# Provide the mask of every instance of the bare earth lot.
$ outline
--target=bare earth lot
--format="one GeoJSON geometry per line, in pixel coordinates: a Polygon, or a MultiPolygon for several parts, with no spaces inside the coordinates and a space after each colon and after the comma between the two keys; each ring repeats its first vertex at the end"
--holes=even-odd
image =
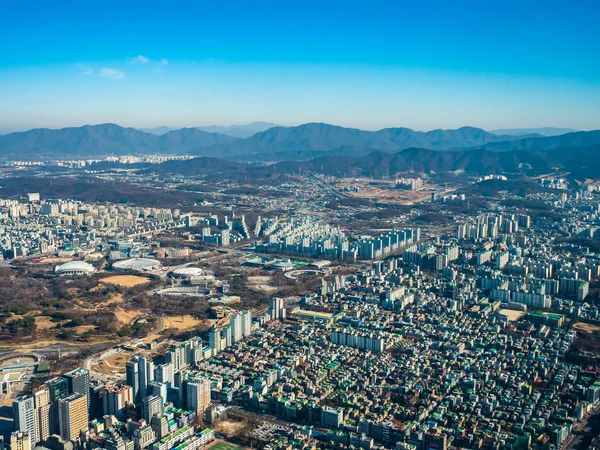
{"type": "Polygon", "coordinates": [[[114,373],[123,373],[125,370],[125,366],[127,362],[131,359],[132,355],[126,352],[119,352],[108,357],[102,363],[93,366],[93,370],[102,373],[106,375],[110,375],[114,373]]]}
{"type": "Polygon", "coordinates": [[[592,333],[600,331],[600,326],[598,326],[581,322],[574,324],[573,327],[575,330],[584,332],[588,333],[592,333]]]}
{"type": "Polygon", "coordinates": [[[61,257],[63,258],[55,257],[46,257],[48,258],[43,258],[38,262],[45,264],[55,263],[56,264],[61,264],[72,260],[75,258],[69,257],[61,257]]]}
{"type": "Polygon", "coordinates": [[[149,279],[145,277],[133,275],[115,275],[99,280],[100,283],[106,283],[113,284],[124,287],[132,287],[147,283],[149,282],[149,279]]]}
{"type": "Polygon", "coordinates": [[[163,317],[164,328],[167,329],[171,328],[181,330],[189,330],[201,325],[204,321],[196,319],[196,318],[190,315],[183,316],[163,317]]]}
{"type": "Polygon", "coordinates": [[[271,285],[272,279],[268,276],[248,276],[248,287],[254,290],[264,292],[272,292],[277,290],[277,287],[271,285]]]}

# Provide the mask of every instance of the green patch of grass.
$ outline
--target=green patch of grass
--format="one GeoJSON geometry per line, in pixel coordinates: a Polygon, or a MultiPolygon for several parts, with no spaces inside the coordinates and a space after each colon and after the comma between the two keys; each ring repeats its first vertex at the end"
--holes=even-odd
{"type": "Polygon", "coordinates": [[[219,442],[212,446],[211,446],[209,450],[240,450],[243,448],[237,446],[221,442],[219,442]]]}

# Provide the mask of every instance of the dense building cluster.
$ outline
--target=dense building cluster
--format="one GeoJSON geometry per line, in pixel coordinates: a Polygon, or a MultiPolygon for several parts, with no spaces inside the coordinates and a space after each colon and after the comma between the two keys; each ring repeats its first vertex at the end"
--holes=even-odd
{"type": "Polygon", "coordinates": [[[304,218],[299,221],[291,217],[288,221],[278,219],[268,224],[261,224],[259,231],[260,235],[267,236],[264,243],[257,246],[257,251],[263,252],[295,254],[318,258],[326,258],[351,262],[381,258],[398,251],[404,246],[420,239],[420,229],[395,230],[377,237],[365,237],[352,243],[341,229],[309,218],[304,218]]]}
{"type": "MultiPolygon", "coordinates": [[[[234,310],[222,317],[205,334],[180,342],[170,341],[166,354],[139,353],[128,361],[121,381],[91,382],[87,369],[78,369],[48,381],[14,402],[14,449],[25,450],[39,442],[52,449],[70,442],[79,447],[124,450],[200,449],[215,437],[213,429],[198,425],[198,417],[217,422],[227,410],[251,412],[273,424],[268,431],[253,431],[269,449],[312,448],[391,448],[402,450],[461,448],[502,449],[533,448],[550,449],[568,445],[577,427],[600,409],[600,378],[596,366],[572,358],[579,337],[577,325],[597,326],[600,313],[593,288],[600,276],[600,256],[584,244],[599,232],[600,204],[589,190],[569,196],[545,193],[530,194],[528,200],[551,206],[552,219],[519,207],[493,206],[490,210],[461,218],[441,232],[413,227],[349,239],[341,227],[308,218],[258,218],[253,234],[260,240],[247,249],[347,261],[329,269],[330,261],[311,261],[309,273],[322,279],[301,295],[271,299],[264,308],[234,310]]],[[[217,217],[178,216],[186,226],[200,226],[202,237],[222,246],[225,230],[246,238],[251,235],[243,216],[220,223],[217,217]]],[[[110,258],[128,264],[136,264],[136,239],[111,239],[110,258]]],[[[287,273],[300,272],[289,260],[273,261],[248,257],[234,267],[267,266],[287,273]]],[[[186,280],[186,284],[207,283],[205,270],[183,266],[172,273],[173,280],[186,280]]],[[[72,263],[59,269],[68,274],[86,273],[87,266],[72,263]]]]}

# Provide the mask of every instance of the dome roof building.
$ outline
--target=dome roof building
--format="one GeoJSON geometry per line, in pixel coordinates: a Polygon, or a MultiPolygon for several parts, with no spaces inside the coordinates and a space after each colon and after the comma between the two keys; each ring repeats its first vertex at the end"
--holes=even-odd
{"type": "Polygon", "coordinates": [[[95,272],[95,268],[90,264],[86,262],[82,261],[70,261],[55,267],[55,273],[62,275],[75,275],[90,274],[95,272]]]}
{"type": "Polygon", "coordinates": [[[121,260],[113,263],[112,267],[117,270],[130,270],[142,272],[145,271],[149,271],[157,269],[161,266],[160,262],[154,259],[146,258],[129,258],[131,259],[121,260]]]}
{"type": "Polygon", "coordinates": [[[197,277],[203,275],[204,272],[203,269],[196,267],[180,267],[171,272],[172,276],[179,278],[187,279],[197,277]]]}

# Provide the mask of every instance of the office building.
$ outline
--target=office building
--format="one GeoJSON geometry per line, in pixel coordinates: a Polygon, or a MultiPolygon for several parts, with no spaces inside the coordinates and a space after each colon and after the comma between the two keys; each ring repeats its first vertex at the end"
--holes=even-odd
{"type": "Polygon", "coordinates": [[[147,395],[148,389],[149,384],[154,380],[154,364],[152,360],[140,357],[138,362],[139,374],[139,400],[141,401],[147,395]]]}
{"type": "Polygon", "coordinates": [[[104,391],[106,390],[106,386],[102,383],[97,381],[91,383],[90,390],[90,406],[88,411],[90,420],[98,419],[104,416],[103,402],[104,400],[104,391]]]}
{"type": "Polygon", "coordinates": [[[88,396],[80,393],[76,393],[58,401],[59,430],[61,438],[71,441],[76,441],[79,437],[80,431],[88,429],[88,396]]]}
{"type": "Polygon", "coordinates": [[[139,393],[139,366],[137,358],[134,358],[126,363],[126,384],[132,388],[132,394],[135,402],[138,403],[139,393]]]}
{"type": "Polygon", "coordinates": [[[324,407],[322,410],[321,422],[323,426],[334,428],[339,428],[343,421],[343,410],[339,409],[335,409],[327,407],[324,407]]]}
{"type": "Polygon", "coordinates": [[[65,398],[69,395],[67,379],[62,377],[56,377],[45,382],[45,384],[49,390],[50,398],[50,426],[51,430],[50,434],[59,434],[58,421],[58,405],[57,401],[60,399],[65,398]]]}
{"type": "Polygon", "coordinates": [[[67,397],[69,395],[68,388],[69,390],[67,378],[62,377],[57,377],[46,381],[45,384],[49,390],[51,402],[56,402],[58,399],[67,397]]]}
{"type": "Polygon", "coordinates": [[[13,411],[14,427],[15,431],[19,431],[27,434],[29,439],[34,445],[38,442],[36,434],[37,425],[37,417],[35,407],[35,401],[33,395],[24,395],[16,398],[13,404],[13,411]]]}
{"type": "Polygon", "coordinates": [[[63,374],[63,377],[67,379],[69,395],[76,394],[81,394],[86,397],[87,407],[89,408],[90,403],[89,392],[90,387],[89,376],[89,371],[83,368],[78,368],[70,372],[63,374]]]}

